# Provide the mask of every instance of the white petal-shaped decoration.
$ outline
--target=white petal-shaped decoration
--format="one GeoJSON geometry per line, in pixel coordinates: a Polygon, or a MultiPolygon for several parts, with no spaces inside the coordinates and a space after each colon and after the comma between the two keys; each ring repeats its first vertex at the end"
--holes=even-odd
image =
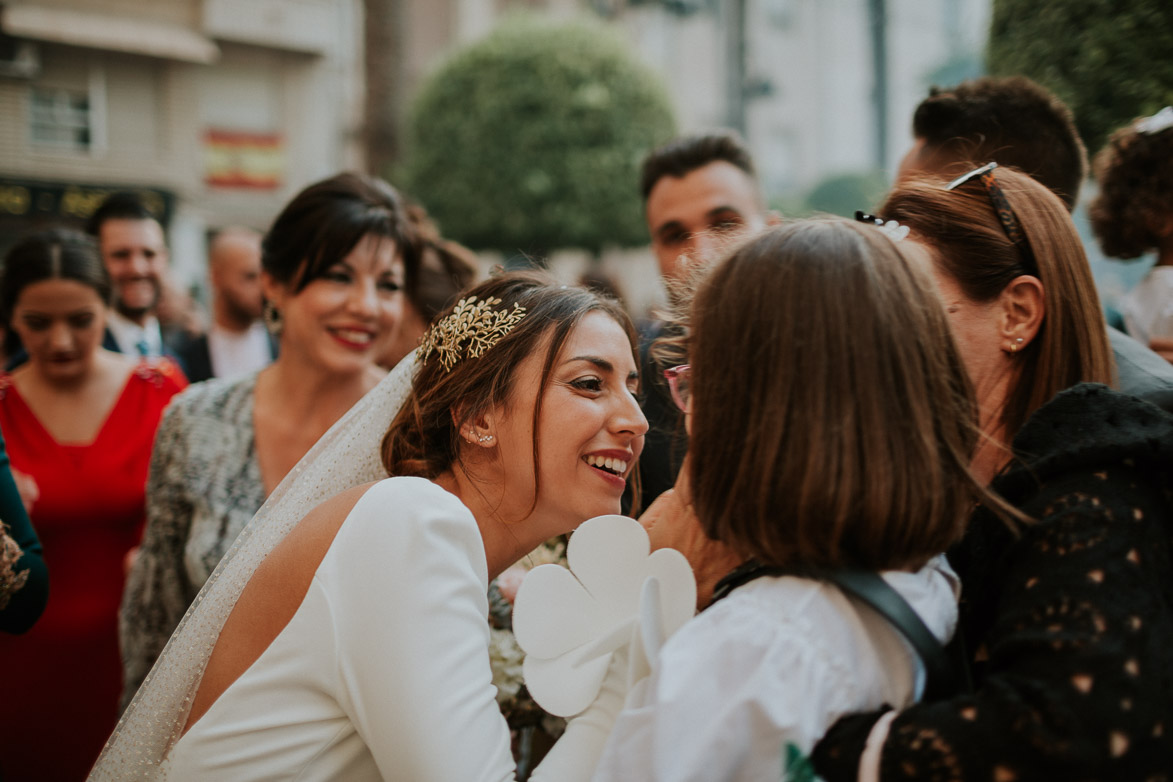
{"type": "Polygon", "coordinates": [[[512,628],[518,643],[528,655],[549,658],[564,654],[587,643],[596,636],[602,623],[598,605],[569,570],[559,565],[548,564],[536,567],[526,574],[515,598],[512,622],[512,628]]]}
{"type": "MultiPolygon", "coordinates": [[[[647,572],[650,577],[654,576],[659,583],[661,644],[685,623],[694,616],[696,603],[696,583],[692,568],[685,556],[677,550],[665,548],[653,552],[647,560],[647,572]]],[[[658,653],[658,646],[654,651],[649,648],[649,653],[658,653]]]]}
{"type": "Polygon", "coordinates": [[[584,522],[570,538],[567,550],[568,570],[552,564],[530,570],[518,591],[513,614],[514,634],[527,655],[524,665],[525,684],[537,702],[552,714],[571,717],[588,707],[597,696],[614,650],[627,647],[643,676],[648,666],[641,647],[651,644],[657,652],[662,642],[692,616],[696,589],[691,567],[681,553],[666,549],[649,554],[650,542],[640,523],[622,516],[602,516],[584,522]],[[641,640],[641,594],[643,602],[642,611],[650,624],[641,640]]]}
{"type": "Polygon", "coordinates": [[[646,532],[640,524],[627,517],[616,515],[594,517],[581,525],[571,536],[567,548],[567,564],[585,588],[599,603],[607,607],[609,613],[620,610],[625,600],[638,600],[638,586],[642,581],[644,563],[650,551],[650,542],[646,532]]]}
{"type": "Polygon", "coordinates": [[[610,654],[597,657],[580,666],[572,665],[572,654],[549,659],[540,659],[528,654],[523,663],[523,675],[526,686],[536,701],[548,712],[556,716],[569,718],[585,710],[597,697],[611,659],[610,654]]]}

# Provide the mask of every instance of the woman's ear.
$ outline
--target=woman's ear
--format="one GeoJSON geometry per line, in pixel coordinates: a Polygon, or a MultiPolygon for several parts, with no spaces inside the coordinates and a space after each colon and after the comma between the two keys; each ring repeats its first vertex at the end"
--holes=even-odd
{"type": "Polygon", "coordinates": [[[1014,353],[1021,351],[1032,342],[1040,330],[1045,314],[1045,294],[1041,281],[1033,275],[1021,275],[1009,283],[999,296],[999,305],[1001,309],[1001,335],[1004,341],[1002,347],[1005,352],[1014,353]]]}
{"type": "Polygon", "coordinates": [[[461,437],[470,444],[487,448],[496,447],[496,437],[490,414],[484,413],[472,416],[466,416],[463,409],[453,408],[451,412],[453,423],[461,437]]]}

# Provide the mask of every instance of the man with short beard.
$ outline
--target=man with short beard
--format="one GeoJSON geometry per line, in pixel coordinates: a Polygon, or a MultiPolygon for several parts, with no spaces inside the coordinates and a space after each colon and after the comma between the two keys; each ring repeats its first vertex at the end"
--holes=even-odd
{"type": "Polygon", "coordinates": [[[103,347],[130,355],[155,356],[172,354],[165,346],[156,311],[160,297],[169,256],[162,226],[137,195],[125,192],[111,194],[92,215],[86,230],[96,238],[101,256],[111,280],[113,291],[113,308],[108,318],[103,347]]]}
{"type": "MultiPolygon", "coordinates": [[[[649,152],[641,164],[640,190],[653,251],[670,297],[675,297],[676,287],[688,280],[690,265],[710,262],[737,237],[750,235],[780,221],[782,217],[768,208],[752,158],[741,137],[729,130],[677,138],[649,152]]],[[[645,390],[642,406],[650,427],[640,459],[641,485],[640,507],[645,509],[662,493],[673,486],[687,447],[680,413],[670,399],[663,378],[663,369],[651,355],[650,344],[664,335],[664,323],[655,320],[641,328],[640,355],[642,384],[645,390]]],[[[625,509],[631,509],[631,500],[626,500],[625,509]]]]}
{"type": "Polygon", "coordinates": [[[267,331],[261,319],[263,300],[261,285],[261,234],[251,228],[229,227],[220,231],[212,241],[209,250],[209,276],[212,292],[212,321],[207,333],[187,340],[178,346],[177,351],[187,370],[189,380],[194,383],[213,377],[237,377],[262,368],[270,363],[275,356],[276,342],[267,331]]]}

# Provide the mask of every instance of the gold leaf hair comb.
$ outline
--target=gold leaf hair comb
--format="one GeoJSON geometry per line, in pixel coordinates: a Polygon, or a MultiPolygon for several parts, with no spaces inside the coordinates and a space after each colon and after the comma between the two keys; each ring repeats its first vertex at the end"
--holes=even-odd
{"type": "Polygon", "coordinates": [[[501,303],[500,298],[490,298],[478,302],[476,296],[470,296],[459,301],[451,313],[432,326],[421,340],[418,359],[423,364],[436,352],[445,370],[449,371],[462,358],[478,358],[491,348],[514,328],[526,314],[526,309],[515,302],[512,309],[493,310],[494,306],[501,303]]]}

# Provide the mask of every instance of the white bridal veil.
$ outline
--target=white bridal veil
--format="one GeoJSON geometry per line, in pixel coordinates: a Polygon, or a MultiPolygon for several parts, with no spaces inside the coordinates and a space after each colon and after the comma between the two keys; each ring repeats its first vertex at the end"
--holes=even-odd
{"type": "Polygon", "coordinates": [[[381,438],[411,390],[416,360],[414,351],[325,433],[285,477],[243,531],[205,584],[117,725],[90,774],[89,780],[158,779],[163,758],[181,733],[204,670],[220,632],[243,589],[262,560],[308,512],[324,500],[348,488],[385,477],[380,455],[381,438]]]}

